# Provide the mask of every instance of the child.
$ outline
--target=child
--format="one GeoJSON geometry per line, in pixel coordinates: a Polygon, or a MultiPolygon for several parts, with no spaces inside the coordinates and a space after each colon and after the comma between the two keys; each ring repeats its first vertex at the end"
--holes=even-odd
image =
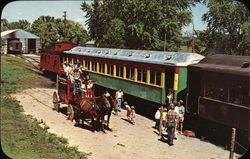
{"type": "Polygon", "coordinates": [[[127,102],[125,100],[124,104],[127,111],[127,117],[129,121],[130,119],[131,109],[127,102]]]}
{"type": "Polygon", "coordinates": [[[133,124],[135,124],[134,117],[135,119],[135,107],[133,106],[131,106],[130,120],[132,123],[133,124]]]}

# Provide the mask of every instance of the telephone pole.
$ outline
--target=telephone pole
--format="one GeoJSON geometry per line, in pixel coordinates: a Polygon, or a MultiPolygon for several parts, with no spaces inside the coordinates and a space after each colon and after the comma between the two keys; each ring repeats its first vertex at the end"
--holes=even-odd
{"type": "Polygon", "coordinates": [[[64,13],[63,18],[64,16],[64,24],[63,37],[64,41],[66,41],[67,33],[66,22],[66,18],[67,14],[66,16],[67,12],[66,11],[62,12],[64,13]]]}

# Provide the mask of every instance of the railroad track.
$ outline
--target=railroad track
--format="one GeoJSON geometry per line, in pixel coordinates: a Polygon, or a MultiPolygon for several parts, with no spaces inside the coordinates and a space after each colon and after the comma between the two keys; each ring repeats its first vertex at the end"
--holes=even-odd
{"type": "Polygon", "coordinates": [[[24,55],[19,56],[21,55],[17,55],[17,56],[26,60],[31,64],[33,65],[33,67],[39,70],[40,70],[40,55],[34,54],[22,54],[24,55]]]}

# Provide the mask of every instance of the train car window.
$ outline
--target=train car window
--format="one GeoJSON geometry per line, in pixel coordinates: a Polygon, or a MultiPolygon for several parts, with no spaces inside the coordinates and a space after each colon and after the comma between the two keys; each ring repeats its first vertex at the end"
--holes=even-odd
{"type": "Polygon", "coordinates": [[[92,64],[92,71],[95,71],[96,73],[97,69],[97,62],[93,61],[92,64]]]}
{"type": "Polygon", "coordinates": [[[85,66],[86,64],[86,69],[89,70],[90,70],[90,61],[86,61],[85,66]]]}
{"type": "Polygon", "coordinates": [[[130,67],[126,67],[126,78],[129,79],[134,80],[134,68],[130,67]]]}
{"type": "Polygon", "coordinates": [[[100,63],[99,66],[99,72],[101,73],[105,73],[105,64],[104,63],[100,63]]]}
{"type": "Polygon", "coordinates": [[[160,72],[156,72],[156,85],[161,86],[161,73],[160,72]]]}
{"type": "Polygon", "coordinates": [[[113,75],[114,69],[112,64],[108,64],[107,67],[107,74],[112,75],[113,75]]]}
{"type": "Polygon", "coordinates": [[[116,71],[116,76],[121,77],[123,77],[123,72],[124,72],[123,70],[123,66],[117,66],[116,71]]]}
{"type": "Polygon", "coordinates": [[[138,81],[143,82],[147,83],[146,82],[147,76],[147,71],[146,70],[138,69],[138,73],[137,78],[138,76],[138,81]]]}
{"type": "Polygon", "coordinates": [[[152,84],[156,84],[156,77],[155,79],[156,75],[156,72],[152,71],[150,71],[150,83],[152,84]]]}
{"type": "Polygon", "coordinates": [[[248,93],[246,87],[241,86],[243,85],[238,85],[238,86],[230,88],[229,89],[230,94],[229,101],[230,103],[234,103],[235,104],[248,106],[249,105],[248,100],[249,100],[248,97],[248,93]]]}
{"type": "Polygon", "coordinates": [[[206,81],[205,86],[205,96],[209,98],[216,99],[221,101],[228,102],[228,87],[225,85],[219,84],[218,82],[214,81],[206,81]]]}

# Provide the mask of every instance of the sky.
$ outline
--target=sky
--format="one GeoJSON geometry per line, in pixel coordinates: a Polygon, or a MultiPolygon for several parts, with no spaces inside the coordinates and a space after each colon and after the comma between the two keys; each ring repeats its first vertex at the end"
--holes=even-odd
{"type": "MultiPolygon", "coordinates": [[[[63,12],[67,10],[67,19],[73,20],[78,22],[84,26],[87,30],[87,27],[85,23],[86,19],[84,16],[84,12],[80,9],[81,7],[82,0],[76,1],[61,1],[57,0],[59,1],[15,1],[7,4],[4,8],[1,15],[1,18],[5,18],[10,22],[17,21],[23,19],[27,20],[32,23],[35,20],[41,16],[44,15],[52,16],[56,18],[63,18],[63,12]]],[[[194,29],[197,30],[202,30],[206,29],[206,25],[201,19],[202,15],[208,11],[207,7],[205,5],[199,4],[195,7],[192,7],[193,20],[194,24],[194,29]]],[[[184,28],[183,27],[183,32],[187,32],[185,31],[191,32],[192,30],[192,24],[190,24],[190,25],[184,28]]],[[[92,3],[89,0],[88,3],[92,3]]]]}

